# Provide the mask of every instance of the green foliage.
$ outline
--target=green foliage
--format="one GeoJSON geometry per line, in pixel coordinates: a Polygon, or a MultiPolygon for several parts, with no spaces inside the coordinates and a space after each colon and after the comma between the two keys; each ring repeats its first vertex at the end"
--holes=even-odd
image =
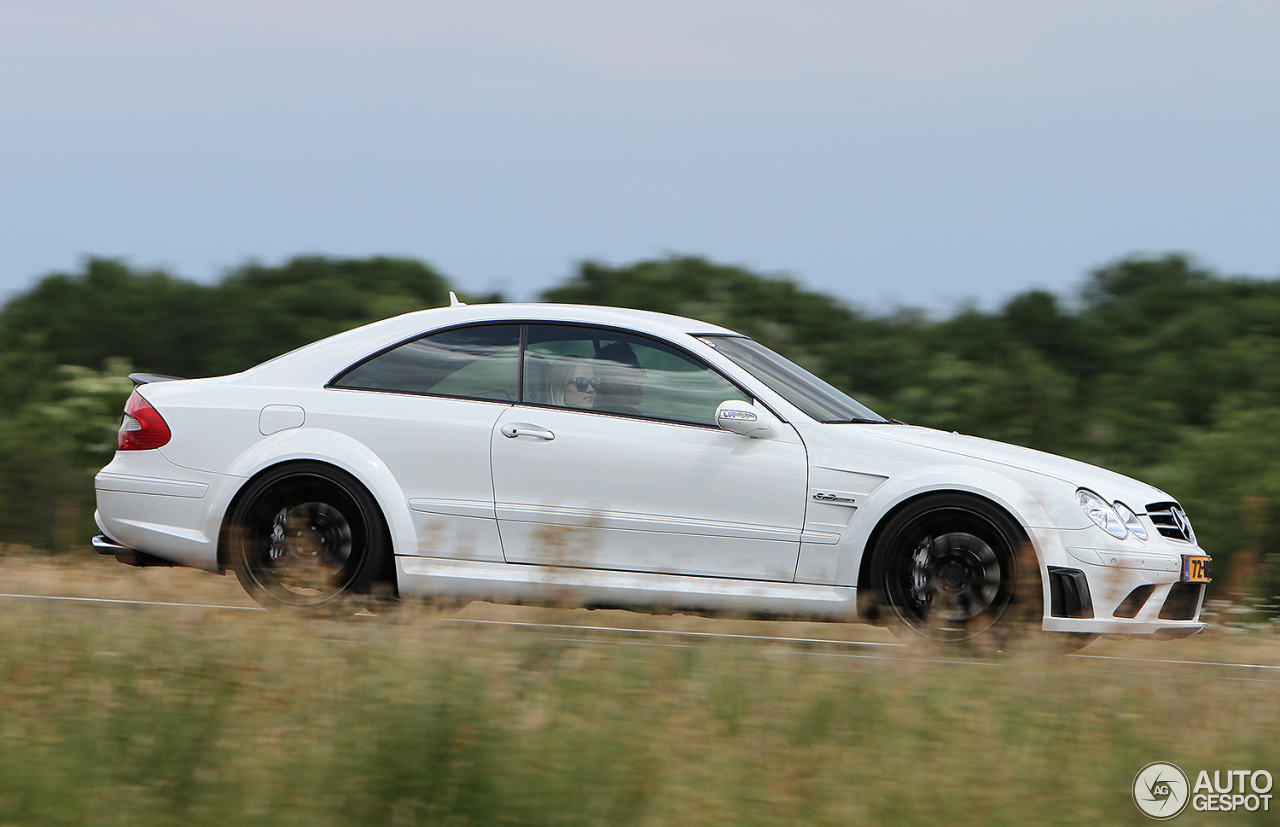
{"type": "Polygon", "coordinates": [[[915,376],[887,402],[886,408],[897,418],[946,430],[955,430],[1047,450],[1063,450],[1071,447],[1068,438],[1073,417],[1070,403],[1074,394],[1074,379],[1055,369],[1041,353],[1026,347],[1013,347],[999,359],[967,360],[947,351],[940,351],[927,363],[923,372],[915,376]]]}
{"type": "Polygon", "coordinates": [[[91,516],[93,505],[92,475],[111,458],[125,400],[132,386],[126,377],[130,367],[121,360],[109,360],[103,371],[68,364],[53,369],[31,388],[19,404],[9,406],[0,417],[0,503],[0,542],[19,543],[52,550],[62,550],[81,544],[93,530],[91,516]]]}
{"type": "Polygon", "coordinates": [[[111,357],[127,357],[141,370],[197,375],[209,340],[217,335],[217,316],[213,312],[213,289],[179,279],[160,271],[135,272],[119,261],[89,258],[81,274],[56,274],[45,277],[30,291],[11,300],[0,312],[0,343],[7,352],[46,354],[59,364],[72,364],[100,368],[111,357]]]}
{"type": "Polygon", "coordinates": [[[1259,596],[1280,596],[1280,406],[1252,408],[1233,400],[1222,405],[1211,428],[1188,430],[1169,465],[1152,469],[1153,481],[1167,481],[1179,488],[1184,506],[1194,515],[1201,545],[1231,560],[1227,580],[1220,585],[1229,593],[1259,596]]]}
{"type": "Polygon", "coordinates": [[[215,286],[197,285],[158,271],[137,272],[118,261],[89,258],[81,274],[55,274],[42,279],[34,289],[10,301],[0,313],[0,346],[5,352],[50,358],[56,363],[101,368],[110,357],[125,358],[142,371],[190,377],[224,374],[241,370],[315,340],[382,318],[448,303],[449,283],[430,267],[418,261],[380,257],[357,260],[300,256],[276,268],[253,263],[232,271],[215,286]]]}
{"type": "Polygon", "coordinates": [[[318,257],[295,258],[279,268],[252,264],[230,273],[216,289],[219,312],[218,334],[205,344],[203,370],[219,375],[243,369],[302,345],[375,320],[448,303],[449,286],[443,277],[421,262],[380,257],[362,260],[341,260],[318,257]]]}

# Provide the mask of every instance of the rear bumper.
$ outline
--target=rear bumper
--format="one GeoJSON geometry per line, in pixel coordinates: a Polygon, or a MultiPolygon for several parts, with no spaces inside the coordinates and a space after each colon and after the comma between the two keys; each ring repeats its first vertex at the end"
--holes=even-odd
{"type": "MultiPolygon", "coordinates": [[[[217,540],[223,511],[237,480],[220,475],[178,468],[154,451],[118,452],[114,461],[96,475],[95,482],[97,505],[96,522],[106,540],[149,557],[161,557],[178,565],[218,571],[217,540]]],[[[158,565],[154,563],[134,563],[135,555],[95,544],[97,549],[134,565],[158,565]]]]}

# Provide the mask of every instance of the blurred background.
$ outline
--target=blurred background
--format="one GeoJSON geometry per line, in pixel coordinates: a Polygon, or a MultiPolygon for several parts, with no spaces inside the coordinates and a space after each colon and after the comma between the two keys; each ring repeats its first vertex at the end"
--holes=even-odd
{"type": "Polygon", "coordinates": [[[92,532],[92,473],[109,459],[131,369],[195,376],[233,372],[309,341],[387,315],[444,303],[451,287],[473,300],[550,300],[625,305],[695,316],[752,334],[890,417],[1059,452],[1150,480],[1184,502],[1217,568],[1211,598],[1274,613],[1280,586],[1280,49],[1280,5],[1228,0],[881,2],[656,1],[633,7],[586,2],[312,1],[9,0],[0,7],[0,512],[0,544],[45,552],[81,551],[92,532]]]}

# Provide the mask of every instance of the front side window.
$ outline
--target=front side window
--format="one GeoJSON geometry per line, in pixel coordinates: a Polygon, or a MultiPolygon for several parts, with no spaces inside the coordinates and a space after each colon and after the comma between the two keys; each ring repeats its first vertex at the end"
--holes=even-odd
{"type": "Polygon", "coordinates": [[[715,412],[721,401],[749,399],[741,390],[705,364],[675,348],[647,337],[610,329],[568,325],[534,324],[528,325],[524,369],[523,402],[701,425],[715,426],[715,412]]]}
{"type": "Polygon", "coordinates": [[[520,334],[520,324],[494,324],[451,329],[421,337],[383,352],[347,370],[330,384],[338,388],[449,396],[461,398],[513,402],[517,399],[520,334]]]}

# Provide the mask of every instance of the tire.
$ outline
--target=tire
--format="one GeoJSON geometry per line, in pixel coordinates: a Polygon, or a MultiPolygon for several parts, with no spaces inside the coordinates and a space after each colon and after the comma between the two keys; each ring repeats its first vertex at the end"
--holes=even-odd
{"type": "Polygon", "coordinates": [[[389,554],[389,542],[382,513],[368,491],[351,475],[323,463],[301,463],[275,469],[252,481],[235,503],[229,523],[231,563],[238,579],[251,598],[268,609],[285,608],[308,612],[353,612],[361,608],[351,599],[353,595],[369,592],[374,579],[383,571],[389,554]]]}
{"type": "Polygon", "coordinates": [[[1043,597],[1039,567],[1024,531],[1009,515],[984,499],[969,494],[935,494],[914,501],[888,521],[875,543],[871,564],[871,584],[889,625],[901,638],[955,643],[968,641],[987,649],[1007,649],[1012,640],[1033,628],[1038,631],[1043,614],[1043,597]]]}

